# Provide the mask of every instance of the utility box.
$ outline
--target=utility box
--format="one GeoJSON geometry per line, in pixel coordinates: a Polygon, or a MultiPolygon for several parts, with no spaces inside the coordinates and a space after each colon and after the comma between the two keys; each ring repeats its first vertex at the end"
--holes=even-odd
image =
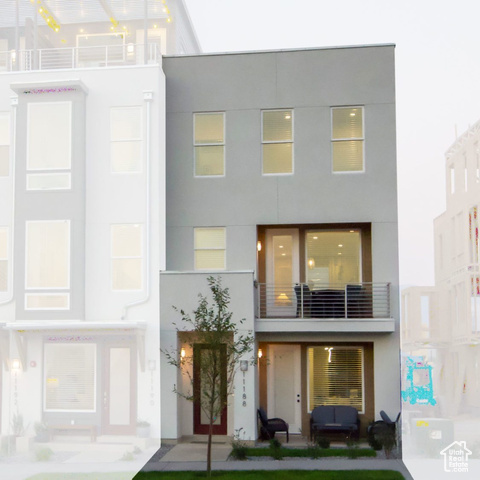
{"type": "Polygon", "coordinates": [[[452,420],[440,418],[413,418],[411,421],[411,427],[412,437],[418,453],[423,453],[432,458],[441,458],[440,452],[454,441],[454,426],[452,420]]]}

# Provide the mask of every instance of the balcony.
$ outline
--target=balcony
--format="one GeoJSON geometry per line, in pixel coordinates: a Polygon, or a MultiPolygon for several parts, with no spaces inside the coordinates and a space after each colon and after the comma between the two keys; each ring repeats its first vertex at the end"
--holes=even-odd
{"type": "Polygon", "coordinates": [[[390,283],[326,284],[317,284],[311,289],[308,284],[263,284],[257,283],[255,291],[256,297],[256,331],[282,331],[286,332],[313,331],[394,332],[394,321],[391,317],[390,308],[390,283]]]}
{"type": "Polygon", "coordinates": [[[0,71],[26,71],[43,70],[89,68],[128,66],[148,64],[161,64],[161,52],[158,44],[152,43],[147,45],[139,44],[107,45],[83,47],[76,47],[54,48],[31,50],[20,50],[18,54],[15,50],[0,52],[0,71]]]}

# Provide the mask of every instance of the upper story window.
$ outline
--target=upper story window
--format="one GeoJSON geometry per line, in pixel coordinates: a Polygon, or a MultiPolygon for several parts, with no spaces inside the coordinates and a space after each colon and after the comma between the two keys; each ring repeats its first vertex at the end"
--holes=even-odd
{"type": "Polygon", "coordinates": [[[361,172],[365,171],[364,158],[364,108],[359,106],[357,107],[335,107],[331,109],[332,119],[332,152],[333,172],[361,172]]]}
{"type": "Polygon", "coordinates": [[[223,176],[225,173],[225,113],[194,113],[194,143],[195,165],[195,176],[223,176]]]}
{"type": "Polygon", "coordinates": [[[194,235],[195,265],[195,270],[226,270],[226,232],[224,227],[216,227],[214,228],[194,228],[194,235]]]}
{"type": "Polygon", "coordinates": [[[30,221],[26,223],[26,286],[25,308],[33,310],[45,309],[52,310],[64,310],[69,308],[70,268],[70,221],[65,220],[57,221],[30,221]]]}
{"type": "Polygon", "coordinates": [[[272,110],[262,112],[262,174],[293,174],[293,110],[272,110]]]}
{"type": "Polygon", "coordinates": [[[115,107],[110,109],[110,160],[112,173],[137,173],[142,171],[142,107],[137,106],[131,107],[115,107]]]}
{"type": "Polygon", "coordinates": [[[0,177],[9,175],[10,139],[10,114],[7,112],[0,112],[0,177]]]}
{"type": "Polygon", "coordinates": [[[27,190],[62,190],[71,188],[72,126],[72,103],[68,102],[28,103],[27,130],[27,190]]]}
{"type": "Polygon", "coordinates": [[[142,284],[143,243],[143,226],[138,224],[119,224],[111,226],[111,281],[112,289],[117,291],[134,290],[142,290],[142,284]]]}
{"type": "Polygon", "coordinates": [[[8,289],[8,229],[5,227],[0,227],[0,292],[6,292],[8,289]]]}

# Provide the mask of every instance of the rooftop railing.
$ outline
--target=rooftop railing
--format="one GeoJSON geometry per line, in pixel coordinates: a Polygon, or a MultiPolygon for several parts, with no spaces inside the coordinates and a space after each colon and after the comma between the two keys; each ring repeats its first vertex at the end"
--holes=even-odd
{"type": "Polygon", "coordinates": [[[260,283],[256,285],[256,318],[342,318],[347,319],[370,318],[390,318],[390,283],[367,283],[350,284],[317,284],[312,288],[307,284],[270,284],[260,283]]]}
{"type": "Polygon", "coordinates": [[[21,50],[17,52],[13,50],[0,52],[0,71],[23,71],[42,70],[88,68],[109,67],[127,65],[159,64],[161,60],[161,53],[158,44],[153,43],[148,45],[146,50],[143,44],[110,45],[86,47],[72,47],[29,50],[21,50]]]}

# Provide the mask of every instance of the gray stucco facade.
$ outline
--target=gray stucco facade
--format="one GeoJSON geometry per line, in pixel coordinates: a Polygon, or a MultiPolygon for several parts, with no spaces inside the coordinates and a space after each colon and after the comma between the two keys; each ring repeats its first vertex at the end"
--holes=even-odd
{"type": "MultiPolygon", "coordinates": [[[[257,282],[265,282],[265,247],[260,253],[256,248],[259,240],[265,245],[265,232],[269,229],[298,229],[301,243],[308,228],[331,229],[362,229],[363,281],[389,283],[389,327],[371,327],[377,320],[368,323],[334,321],[302,322],[298,320],[272,319],[267,325],[256,311],[247,320],[256,332],[257,346],[289,343],[301,345],[302,407],[302,428],[308,427],[306,351],[309,345],[340,344],[367,344],[371,366],[372,393],[362,419],[362,426],[377,416],[380,409],[398,411],[400,406],[397,208],[395,117],[394,45],[371,46],[173,57],[165,57],[163,65],[167,81],[166,116],[166,231],[167,271],[187,273],[195,270],[194,229],[200,227],[225,227],[227,284],[232,273],[252,271],[257,282]],[[332,168],[332,107],[362,107],[364,114],[364,166],[362,172],[334,172],[332,168]],[[273,175],[262,174],[262,110],[290,109],[293,115],[293,173],[273,175]],[[224,112],[224,175],[201,177],[194,175],[194,113],[224,112]]],[[[261,387],[267,375],[259,366],[249,380],[255,399],[252,407],[240,413],[236,410],[228,427],[229,434],[252,419],[255,430],[255,407],[267,401],[269,387],[261,387]]],[[[163,418],[181,417],[190,407],[174,400],[167,383],[174,378],[165,373],[162,382],[163,418]]],[[[205,286],[204,279],[197,275],[197,286],[166,300],[161,291],[161,305],[190,305],[205,286]]],[[[174,316],[170,310],[161,306],[161,339],[172,338],[174,316]]],[[[162,438],[177,438],[192,433],[191,426],[173,431],[163,420],[162,438]]],[[[160,284],[170,293],[171,276],[164,274],[160,284]]],[[[300,266],[300,282],[304,282],[305,266],[300,266]]],[[[257,433],[248,430],[252,440],[257,433]]],[[[252,284],[252,298],[257,294],[252,284]]]]}

